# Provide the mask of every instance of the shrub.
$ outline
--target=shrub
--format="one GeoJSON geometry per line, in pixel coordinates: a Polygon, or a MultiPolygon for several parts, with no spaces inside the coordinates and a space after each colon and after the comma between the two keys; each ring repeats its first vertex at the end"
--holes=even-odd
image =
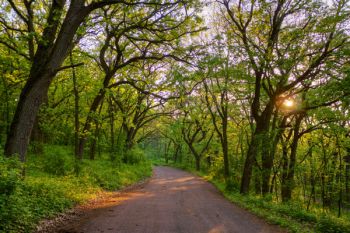
{"type": "Polygon", "coordinates": [[[146,161],[146,159],[144,151],[137,147],[133,147],[133,148],[127,151],[126,153],[127,163],[132,164],[137,164],[146,161]]]}
{"type": "Polygon", "coordinates": [[[273,210],[277,212],[286,216],[292,217],[292,218],[302,222],[308,222],[313,223],[317,222],[317,218],[316,218],[315,214],[311,213],[304,209],[304,208],[300,203],[294,202],[288,202],[290,203],[282,204],[275,204],[273,210]]]}
{"type": "Polygon", "coordinates": [[[349,222],[345,222],[344,220],[339,218],[335,218],[330,216],[322,215],[315,227],[316,232],[323,233],[350,233],[350,226],[349,222]]]}
{"type": "Polygon", "coordinates": [[[11,195],[14,191],[18,182],[20,181],[20,174],[22,169],[22,165],[21,164],[17,158],[5,158],[1,156],[0,157],[0,195],[4,195],[8,196],[11,195]]]}
{"type": "Polygon", "coordinates": [[[115,190],[131,184],[138,180],[142,179],[151,175],[151,164],[147,162],[141,162],[132,165],[128,164],[121,164],[115,165],[115,163],[110,161],[104,160],[106,161],[101,160],[99,161],[89,162],[89,169],[84,171],[85,175],[90,174],[91,178],[92,178],[94,183],[103,188],[107,190],[115,190]]]}
{"type": "Polygon", "coordinates": [[[51,146],[46,149],[47,151],[44,158],[43,159],[43,171],[50,174],[59,176],[63,176],[66,175],[74,170],[74,161],[73,155],[70,154],[63,148],[51,146]]]}
{"type": "MultiPolygon", "coordinates": [[[[21,178],[22,165],[17,158],[5,158],[0,155],[0,223],[12,221],[14,217],[13,212],[15,212],[17,205],[17,203],[12,203],[13,197],[22,181],[21,178]]],[[[0,232],[8,232],[8,231],[3,224],[0,224],[0,232]]]]}
{"type": "Polygon", "coordinates": [[[235,180],[231,178],[228,178],[225,183],[226,187],[225,185],[225,190],[231,192],[238,192],[239,190],[239,183],[235,180]]]}
{"type": "Polygon", "coordinates": [[[212,159],[212,164],[209,169],[209,175],[212,176],[213,179],[222,180],[223,178],[224,170],[223,161],[223,157],[221,156],[217,156],[212,159]]]}

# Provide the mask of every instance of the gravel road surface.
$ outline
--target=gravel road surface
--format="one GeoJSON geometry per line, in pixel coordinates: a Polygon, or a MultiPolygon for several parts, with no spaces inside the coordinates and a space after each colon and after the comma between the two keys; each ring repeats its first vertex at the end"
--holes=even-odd
{"type": "Polygon", "coordinates": [[[89,210],[78,220],[73,223],[70,222],[67,226],[64,225],[57,231],[61,233],[130,233],[221,233],[225,232],[234,233],[269,233],[286,232],[276,226],[270,225],[261,219],[238,207],[226,200],[216,189],[213,185],[196,176],[184,171],[167,167],[155,167],[153,177],[146,183],[140,187],[124,192],[109,200],[103,205],[89,210]]]}

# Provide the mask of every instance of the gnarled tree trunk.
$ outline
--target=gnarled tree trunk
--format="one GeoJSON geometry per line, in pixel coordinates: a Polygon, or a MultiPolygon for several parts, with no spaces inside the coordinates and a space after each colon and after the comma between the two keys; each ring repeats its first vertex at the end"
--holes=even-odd
{"type": "Polygon", "coordinates": [[[29,77],[21,93],[20,97],[11,126],[5,147],[5,156],[11,156],[17,154],[21,161],[25,161],[28,146],[31,133],[39,108],[48,92],[49,86],[62,64],[72,46],[72,42],[75,34],[79,26],[89,13],[92,10],[84,7],[84,1],[77,0],[72,2],[69,8],[63,23],[59,31],[61,16],[64,10],[65,1],[53,1],[48,18],[48,26],[44,29],[42,38],[45,43],[39,44],[34,58],[29,77]],[[56,38],[57,31],[58,34],[56,38]]]}

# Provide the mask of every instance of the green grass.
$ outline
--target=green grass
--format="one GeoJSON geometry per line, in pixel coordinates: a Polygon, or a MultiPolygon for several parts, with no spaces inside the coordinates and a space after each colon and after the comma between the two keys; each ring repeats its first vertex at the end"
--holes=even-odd
{"type": "Polygon", "coordinates": [[[273,201],[271,197],[263,197],[256,195],[241,195],[234,184],[229,190],[223,180],[218,179],[207,173],[202,171],[199,172],[185,165],[173,164],[167,164],[161,160],[157,160],[152,162],[157,165],[161,165],[170,166],[186,170],[204,178],[206,180],[214,184],[227,199],[239,206],[247,210],[264,219],[268,222],[272,224],[278,225],[288,230],[288,232],[303,233],[315,232],[322,233],[350,233],[350,220],[348,216],[342,218],[338,218],[333,215],[334,214],[321,212],[320,208],[312,211],[307,211],[301,203],[296,202],[292,202],[284,204],[279,202],[273,201]]]}
{"type": "Polygon", "coordinates": [[[275,203],[270,200],[266,200],[259,196],[250,195],[244,196],[235,191],[235,192],[226,190],[226,186],[224,183],[204,177],[215,185],[223,194],[227,199],[243,208],[248,210],[258,216],[265,219],[268,222],[272,224],[278,225],[289,230],[289,232],[314,232],[312,224],[314,223],[315,217],[312,215],[306,213],[301,209],[299,207],[292,204],[286,205],[275,203]],[[311,219],[311,225],[309,224],[310,222],[311,219]]]}
{"type": "Polygon", "coordinates": [[[77,204],[85,202],[109,191],[113,191],[135,183],[150,176],[152,172],[151,163],[147,162],[136,163],[132,165],[112,162],[105,158],[101,158],[95,161],[84,160],[78,163],[74,160],[73,156],[66,148],[57,146],[51,146],[46,148],[44,155],[36,156],[30,155],[26,167],[26,175],[24,179],[21,178],[21,163],[12,159],[5,159],[0,156],[0,232],[31,232],[35,226],[41,219],[54,216],[72,207],[77,204]]]}

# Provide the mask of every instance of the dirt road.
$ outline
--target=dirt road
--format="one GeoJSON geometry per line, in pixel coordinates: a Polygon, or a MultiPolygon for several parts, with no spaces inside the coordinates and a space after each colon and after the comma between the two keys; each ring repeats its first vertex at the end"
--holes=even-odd
{"type": "Polygon", "coordinates": [[[109,233],[107,232],[124,233],[220,233],[225,232],[236,233],[241,233],[284,232],[276,226],[271,226],[253,215],[229,202],[210,184],[200,178],[183,171],[166,167],[155,167],[153,178],[143,186],[130,191],[125,192],[109,201],[109,204],[99,208],[91,210],[76,223],[61,227],[60,232],[109,233]]]}

